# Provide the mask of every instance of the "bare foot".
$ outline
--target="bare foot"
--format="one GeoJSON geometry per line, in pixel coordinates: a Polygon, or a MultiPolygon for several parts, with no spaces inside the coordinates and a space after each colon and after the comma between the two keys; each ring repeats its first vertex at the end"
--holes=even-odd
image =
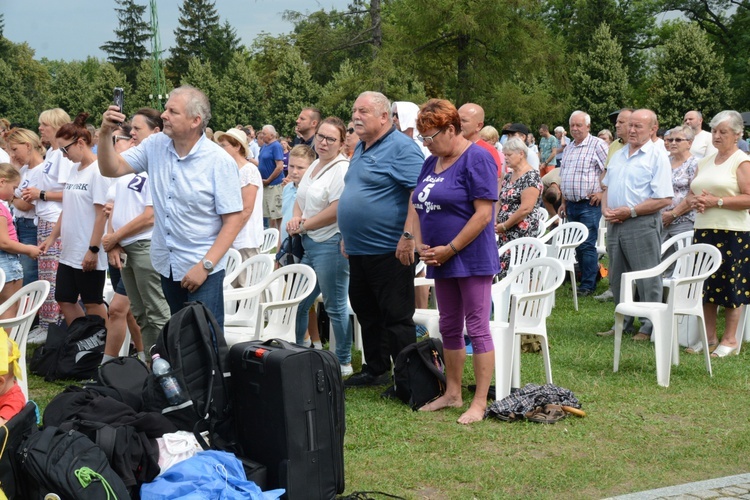
{"type": "Polygon", "coordinates": [[[463,424],[469,424],[483,420],[485,412],[485,408],[479,407],[472,404],[468,410],[457,420],[458,423],[463,424]]]}
{"type": "Polygon", "coordinates": [[[449,396],[446,394],[431,402],[421,407],[418,411],[423,411],[427,412],[436,411],[444,408],[451,407],[461,408],[464,405],[460,396],[459,397],[449,396]]]}

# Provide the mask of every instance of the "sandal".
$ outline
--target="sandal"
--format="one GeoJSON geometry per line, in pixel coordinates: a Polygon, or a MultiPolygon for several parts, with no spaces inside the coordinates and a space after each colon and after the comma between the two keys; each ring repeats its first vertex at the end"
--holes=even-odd
{"type": "Polygon", "coordinates": [[[567,413],[563,410],[561,405],[555,404],[548,404],[543,407],[538,407],[534,410],[525,414],[526,419],[532,422],[549,424],[553,424],[566,417],[567,413]]]}
{"type": "MultiPolygon", "coordinates": [[[[687,354],[699,354],[703,352],[703,346],[702,342],[699,342],[687,348],[683,351],[687,354]]],[[[709,353],[713,353],[719,344],[717,343],[709,343],[708,345],[709,349],[709,353]]]]}
{"type": "Polygon", "coordinates": [[[711,355],[712,358],[720,358],[725,357],[729,355],[737,355],[739,352],[737,346],[733,347],[722,344],[719,344],[716,348],[711,355]]]}

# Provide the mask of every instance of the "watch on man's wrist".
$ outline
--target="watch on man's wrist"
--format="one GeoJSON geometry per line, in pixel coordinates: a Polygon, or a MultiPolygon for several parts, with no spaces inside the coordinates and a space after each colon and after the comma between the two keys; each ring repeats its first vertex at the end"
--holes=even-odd
{"type": "Polygon", "coordinates": [[[93,246],[89,246],[88,250],[95,254],[99,253],[100,249],[100,247],[99,246],[95,246],[91,245],[93,246]]]}
{"type": "Polygon", "coordinates": [[[724,202],[723,198],[719,198],[717,202],[717,206],[720,208],[722,208],[724,204],[724,202]]]}
{"type": "Polygon", "coordinates": [[[631,207],[630,210],[631,218],[636,218],[638,215],[635,209],[635,207],[631,207]]]}
{"type": "Polygon", "coordinates": [[[402,235],[403,238],[407,240],[413,240],[414,238],[413,234],[407,231],[405,231],[402,235]]]}
{"type": "Polygon", "coordinates": [[[201,260],[203,267],[203,268],[209,272],[209,274],[212,270],[213,272],[214,266],[213,262],[205,258],[201,260]]]}

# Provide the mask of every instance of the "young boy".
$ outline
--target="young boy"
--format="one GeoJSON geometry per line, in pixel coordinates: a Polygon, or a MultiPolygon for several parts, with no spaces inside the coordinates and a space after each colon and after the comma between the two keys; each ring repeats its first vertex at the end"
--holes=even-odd
{"type": "Polygon", "coordinates": [[[18,362],[20,358],[20,352],[16,342],[9,338],[4,329],[0,328],[0,425],[6,424],[9,420],[23,409],[26,403],[26,399],[20,387],[16,382],[16,378],[22,376],[18,362]]]}

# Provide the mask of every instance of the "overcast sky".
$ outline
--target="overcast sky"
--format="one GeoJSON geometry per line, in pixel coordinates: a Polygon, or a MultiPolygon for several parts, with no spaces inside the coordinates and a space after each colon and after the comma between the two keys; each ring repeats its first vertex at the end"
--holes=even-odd
{"type": "MultiPolygon", "coordinates": [[[[115,10],[116,3],[112,0],[0,0],[0,10],[4,15],[5,26],[4,36],[15,43],[26,42],[33,48],[37,59],[84,60],[88,55],[104,59],[107,55],[98,48],[105,43],[115,39],[114,31],[118,22],[115,10]]],[[[243,44],[250,45],[260,32],[264,31],[275,35],[292,31],[293,25],[282,20],[282,13],[287,10],[310,12],[319,10],[346,9],[349,0],[216,0],[216,8],[222,23],[227,19],[235,29],[243,44]]],[[[182,0],[158,0],[158,10],[161,44],[163,49],[168,49],[172,46],[182,0]]],[[[150,19],[150,13],[147,7],[144,17],[147,23],[150,19]]],[[[140,5],[149,5],[148,0],[136,0],[140,5]]]]}

